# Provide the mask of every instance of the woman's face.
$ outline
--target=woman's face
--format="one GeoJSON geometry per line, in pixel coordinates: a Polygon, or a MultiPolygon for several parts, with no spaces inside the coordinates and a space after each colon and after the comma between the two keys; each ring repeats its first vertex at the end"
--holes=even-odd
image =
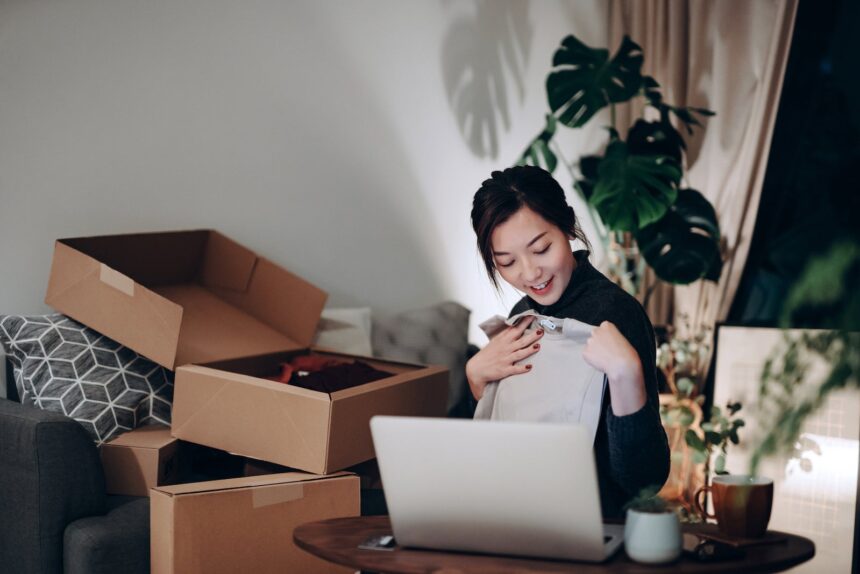
{"type": "Polygon", "coordinates": [[[491,244],[496,269],[504,280],[515,288],[529,295],[533,300],[542,305],[549,305],[558,301],[568,284],[576,264],[567,235],[560,229],[527,207],[523,207],[505,222],[496,226],[491,235],[491,244]]]}

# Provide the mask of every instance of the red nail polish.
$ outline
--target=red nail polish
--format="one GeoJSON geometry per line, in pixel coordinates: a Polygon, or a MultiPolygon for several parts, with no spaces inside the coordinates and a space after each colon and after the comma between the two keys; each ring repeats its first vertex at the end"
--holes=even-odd
{"type": "Polygon", "coordinates": [[[535,349],[539,349],[540,347],[540,345],[536,343],[536,344],[533,345],[534,350],[535,349]]]}
{"type": "Polygon", "coordinates": [[[526,367],[527,370],[529,370],[533,367],[532,366],[531,364],[527,364],[526,367]]]}
{"type": "Polygon", "coordinates": [[[537,335],[541,335],[543,334],[543,330],[539,329],[536,332],[537,335]]]}

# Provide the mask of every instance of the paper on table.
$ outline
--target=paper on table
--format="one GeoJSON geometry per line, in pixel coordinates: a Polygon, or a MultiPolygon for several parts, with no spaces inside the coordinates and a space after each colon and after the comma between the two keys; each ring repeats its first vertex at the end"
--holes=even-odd
{"type": "Polygon", "coordinates": [[[533,314],[536,318],[528,327],[526,333],[541,327],[544,331],[540,351],[522,361],[533,365],[528,373],[515,375],[487,385],[475,411],[474,419],[539,422],[578,423],[587,427],[593,442],[598,427],[605,388],[605,375],[584,362],[582,353],[593,327],[579,321],[543,316],[530,309],[506,320],[498,315],[479,325],[491,339],[507,326],[516,324],[519,319],[533,314]]]}

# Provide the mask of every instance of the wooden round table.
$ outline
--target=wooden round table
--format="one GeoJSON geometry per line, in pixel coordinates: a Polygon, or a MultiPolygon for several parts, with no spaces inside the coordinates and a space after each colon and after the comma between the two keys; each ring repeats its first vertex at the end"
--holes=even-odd
{"type": "Polygon", "coordinates": [[[385,516],[369,516],[331,519],[301,525],[294,530],[294,541],[302,549],[328,561],[356,569],[385,573],[436,573],[440,574],[471,573],[495,574],[532,572],[547,573],[590,573],[621,572],[628,573],[665,572],[680,573],[731,572],[735,574],[747,572],[779,572],[811,559],[815,553],[814,545],[809,539],[785,533],[784,542],[746,547],[744,558],[710,563],[698,562],[684,556],[671,565],[649,566],[632,562],[621,549],[611,560],[601,564],[533,559],[412,549],[374,550],[361,549],[357,546],[372,536],[392,533],[389,517],[385,516]]]}

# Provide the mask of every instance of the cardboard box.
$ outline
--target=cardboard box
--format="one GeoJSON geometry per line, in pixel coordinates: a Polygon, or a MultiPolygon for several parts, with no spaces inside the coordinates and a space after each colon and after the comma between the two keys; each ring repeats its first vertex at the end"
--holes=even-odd
{"type": "Polygon", "coordinates": [[[326,562],[296,547],[291,539],[294,528],[304,523],[331,518],[359,515],[359,478],[346,474],[324,477],[298,473],[275,474],[154,488],[150,497],[151,529],[151,573],[156,574],[179,573],[183,574],[251,572],[255,574],[293,572],[352,572],[352,570],[326,562]]]}
{"type": "Polygon", "coordinates": [[[178,365],[213,361],[308,347],[311,343],[327,296],[323,291],[213,230],[188,231],[61,239],[56,242],[45,303],[171,370],[178,365]]]}
{"type": "MultiPolygon", "coordinates": [[[[271,354],[205,365],[184,365],[176,371],[172,423],[173,436],[192,442],[222,449],[233,453],[319,474],[332,472],[375,458],[368,420],[375,415],[444,416],[448,390],[448,371],[441,367],[430,367],[365,358],[359,358],[380,370],[391,372],[391,377],[329,394],[259,378],[278,373],[278,366],[301,352],[271,354]]],[[[354,359],[351,355],[312,351],[316,354],[337,358],[354,359]]]]}
{"type": "Polygon", "coordinates": [[[201,230],[63,239],[56,242],[45,303],[177,373],[172,418],[173,437],[319,474],[339,470],[374,457],[368,421],[375,414],[444,416],[447,391],[447,374],[445,369],[367,359],[373,366],[394,373],[390,378],[328,395],[257,378],[267,369],[271,375],[287,357],[308,352],[327,296],[323,291],[213,230],[201,230]]]}
{"type": "Polygon", "coordinates": [[[100,453],[105,476],[106,493],[133,496],[148,496],[150,488],[176,483],[182,473],[182,466],[179,441],[171,435],[170,428],[162,425],[143,426],[125,433],[100,447],[100,453]]]}

